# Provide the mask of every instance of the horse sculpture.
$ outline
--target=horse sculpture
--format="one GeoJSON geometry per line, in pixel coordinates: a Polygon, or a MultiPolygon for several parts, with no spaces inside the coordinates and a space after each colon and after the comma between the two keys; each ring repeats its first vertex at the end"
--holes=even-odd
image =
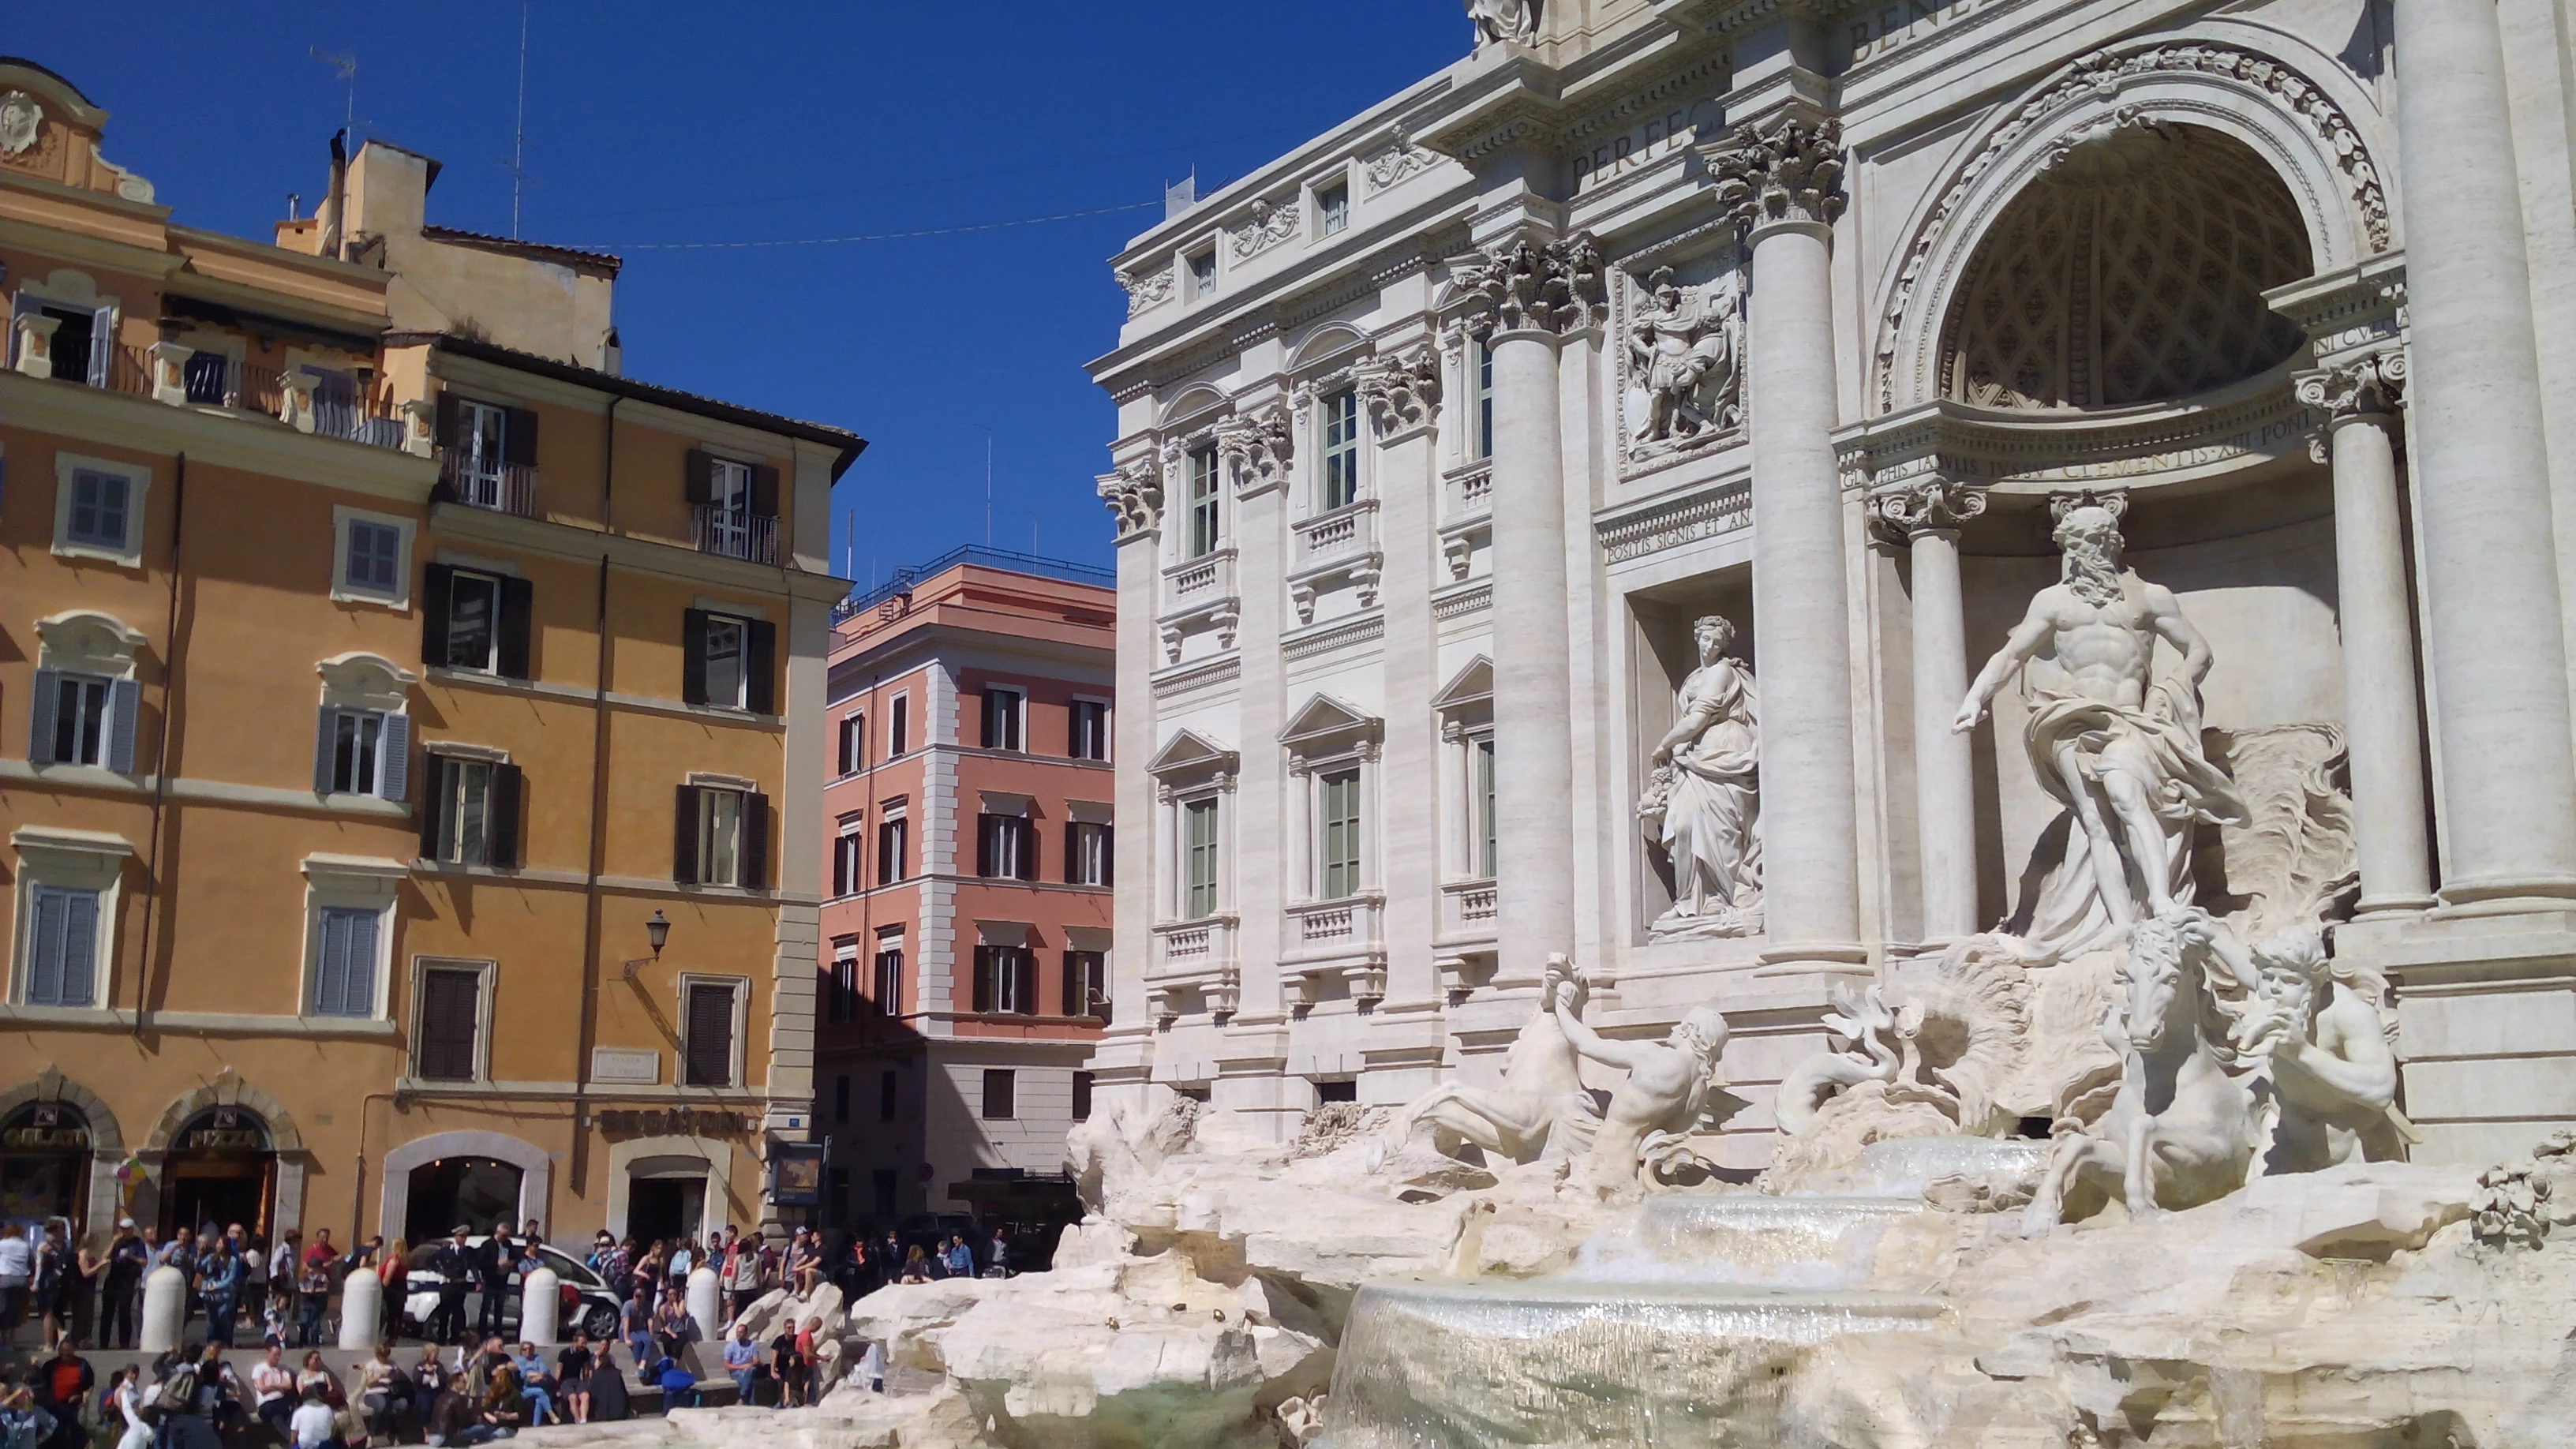
{"type": "Polygon", "coordinates": [[[2091,1182],[2126,1203],[2133,1219],[2213,1201],[2245,1185],[2265,1135],[2267,1100],[2240,1067],[2232,1042],[2233,1019],[2219,1001],[2210,980],[2212,922],[2203,912],[2185,907],[2135,924],[2117,970],[2122,997],[2105,1016],[2101,1035],[2123,1063],[2115,1098],[2099,1122],[2062,1134],[2022,1223],[2025,1235],[2041,1235],[2059,1222],[2069,1192],[2091,1182]]]}

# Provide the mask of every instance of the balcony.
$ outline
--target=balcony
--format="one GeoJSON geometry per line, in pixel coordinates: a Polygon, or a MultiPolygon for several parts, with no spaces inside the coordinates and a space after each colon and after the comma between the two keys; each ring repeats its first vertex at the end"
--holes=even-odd
{"type": "Polygon", "coordinates": [[[1210,624],[1217,632],[1219,650],[1234,648],[1240,613],[1235,549],[1225,548],[1164,568],[1164,604],[1158,621],[1167,664],[1179,662],[1189,635],[1210,624]]]}
{"type": "Polygon", "coordinates": [[[1355,589],[1361,610],[1376,607],[1383,562],[1377,534],[1377,499],[1365,497],[1349,505],[1295,523],[1294,559],[1287,580],[1300,626],[1314,623],[1319,594],[1345,580],[1355,589]]]}
{"type": "Polygon", "coordinates": [[[692,543],[698,551],[774,566],[779,562],[778,518],[716,504],[695,505],[692,520],[692,543]]]}
{"type": "Polygon", "coordinates": [[[439,480],[433,501],[454,503],[473,508],[532,518],[537,517],[537,471],[533,466],[490,462],[460,450],[443,448],[439,450],[439,480]]]}
{"type": "Polygon", "coordinates": [[[1351,999],[1368,1003],[1385,995],[1387,953],[1384,936],[1384,893],[1370,889],[1354,897],[1296,904],[1287,907],[1288,947],[1280,957],[1283,994],[1291,1006],[1308,1007],[1318,1001],[1321,981],[1337,976],[1345,982],[1351,999]]]}
{"type": "Polygon", "coordinates": [[[1237,916],[1220,915],[1199,920],[1161,924],[1154,928],[1154,947],[1146,982],[1149,1014],[1158,1024],[1167,1024],[1182,1014],[1183,998],[1195,992],[1210,1015],[1221,1018],[1231,1016],[1239,1002],[1240,971],[1237,941],[1239,924],[1237,916]]]}
{"type": "Polygon", "coordinates": [[[1496,881],[1489,878],[1442,883],[1439,920],[1433,943],[1435,961],[1445,989],[1453,998],[1470,991],[1479,975],[1479,965],[1489,972],[1498,944],[1498,893],[1496,881]]]}
{"type": "Polygon", "coordinates": [[[1348,505],[1295,523],[1297,550],[1293,571],[1300,573],[1348,558],[1377,552],[1377,499],[1367,497],[1348,505]]]}
{"type": "Polygon", "coordinates": [[[425,409],[409,403],[396,408],[375,392],[366,375],[309,368],[282,370],[238,362],[223,353],[162,341],[142,350],[118,344],[105,349],[103,372],[96,353],[84,358],[54,351],[56,318],[29,313],[18,318],[15,370],[24,375],[90,386],[178,406],[219,409],[276,420],[300,432],[423,455],[428,452],[425,409]]]}

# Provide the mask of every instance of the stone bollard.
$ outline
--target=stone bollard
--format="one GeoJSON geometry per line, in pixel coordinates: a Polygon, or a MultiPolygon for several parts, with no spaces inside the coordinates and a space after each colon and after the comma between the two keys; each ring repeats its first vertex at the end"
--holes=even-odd
{"type": "Polygon", "coordinates": [[[338,1346],[342,1350],[363,1351],[371,1349],[380,1337],[382,1315],[381,1310],[383,1286],[375,1270],[366,1266],[351,1271],[344,1280],[338,1346]]]}
{"type": "Polygon", "coordinates": [[[186,1323],[187,1295],[187,1276],[176,1267],[165,1265],[153,1270],[145,1280],[140,1340],[140,1351],[154,1353],[178,1348],[186,1323]]]}
{"type": "Polygon", "coordinates": [[[529,1273],[522,1281],[520,1327],[520,1339],[533,1345],[546,1346],[559,1342],[560,1278],[552,1269],[540,1266],[529,1273]]]}
{"type": "Polygon", "coordinates": [[[697,1325],[700,1342],[718,1343],[723,1328],[719,1275],[711,1268],[702,1265],[691,1271],[686,1284],[686,1303],[689,1314],[697,1325]]]}

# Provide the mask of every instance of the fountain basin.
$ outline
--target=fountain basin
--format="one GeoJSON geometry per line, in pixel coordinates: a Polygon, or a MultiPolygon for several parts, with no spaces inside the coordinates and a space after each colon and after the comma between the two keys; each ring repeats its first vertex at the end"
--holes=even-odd
{"type": "Polygon", "coordinates": [[[1529,1282],[1413,1280],[1367,1285],[1353,1302],[1331,1391],[1324,1443],[1331,1449],[1475,1449],[1491,1445],[1643,1444],[1677,1446],[1767,1443],[1784,1390],[1805,1358],[1822,1346],[1850,1336],[1928,1331],[1940,1325],[1945,1308],[1939,1299],[1891,1294],[1676,1283],[1587,1281],[1561,1277],[1529,1282]]]}

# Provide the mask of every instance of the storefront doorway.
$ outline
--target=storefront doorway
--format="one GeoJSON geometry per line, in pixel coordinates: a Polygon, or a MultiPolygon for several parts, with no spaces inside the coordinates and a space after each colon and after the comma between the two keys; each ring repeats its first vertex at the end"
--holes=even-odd
{"type": "Polygon", "coordinates": [[[85,1231],[91,1137],[88,1124],[78,1108],[64,1102],[27,1102],[0,1120],[0,1221],[21,1223],[37,1230],[45,1220],[65,1220],[75,1240],[85,1231]]]}
{"type": "Polygon", "coordinates": [[[268,1126],[257,1113],[243,1107],[217,1106],[198,1113],[173,1137],[173,1146],[165,1160],[160,1228],[165,1238],[179,1227],[198,1228],[208,1223],[223,1225],[240,1222],[255,1236],[272,1234],[275,1203],[276,1159],[268,1126]]]}
{"type": "Polygon", "coordinates": [[[474,1234],[486,1234],[502,1221],[517,1221],[525,1172],[517,1166],[490,1157],[458,1156],[440,1159],[415,1168],[410,1172],[404,1231],[409,1242],[420,1245],[446,1236],[461,1222],[474,1234]]]}
{"type": "Polygon", "coordinates": [[[628,1230],[640,1244],[684,1238],[695,1240],[703,1236],[702,1217],[707,1184],[701,1163],[698,1175],[646,1176],[639,1170],[630,1182],[628,1202],[628,1230]]]}

